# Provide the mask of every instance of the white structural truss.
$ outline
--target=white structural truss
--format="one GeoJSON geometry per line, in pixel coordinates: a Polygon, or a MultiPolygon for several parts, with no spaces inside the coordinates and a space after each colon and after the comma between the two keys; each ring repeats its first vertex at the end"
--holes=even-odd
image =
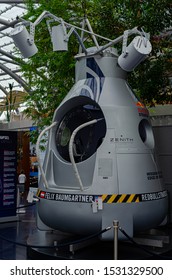
{"type": "MultiPolygon", "coordinates": [[[[15,61],[15,57],[20,56],[15,51],[14,44],[12,39],[9,35],[11,28],[18,22],[17,17],[23,16],[27,11],[26,5],[25,5],[23,0],[0,0],[0,99],[2,99],[8,94],[9,90],[9,85],[11,84],[14,90],[18,90],[23,91],[23,89],[27,89],[27,83],[23,80],[21,71],[20,70],[20,65],[15,61]]],[[[37,2],[39,1],[34,1],[37,2]]]]}

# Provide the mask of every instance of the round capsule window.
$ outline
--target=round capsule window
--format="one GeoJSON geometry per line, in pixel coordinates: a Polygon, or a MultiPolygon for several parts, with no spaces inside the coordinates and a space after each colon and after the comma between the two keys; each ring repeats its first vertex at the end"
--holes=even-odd
{"type": "Polygon", "coordinates": [[[73,145],[73,151],[75,162],[81,162],[87,159],[95,153],[97,149],[101,144],[106,133],[106,125],[104,116],[102,110],[98,104],[85,104],[83,105],[79,105],[71,109],[65,114],[61,120],[57,129],[55,139],[58,152],[63,159],[70,162],[69,151],[69,145],[70,139],[74,130],[81,125],[92,120],[97,119],[101,120],[96,123],[85,127],[78,131],[75,137],[73,145]]]}
{"type": "Polygon", "coordinates": [[[142,141],[146,146],[150,148],[154,148],[154,137],[151,124],[149,122],[147,119],[142,119],[139,124],[139,134],[142,141]]]}

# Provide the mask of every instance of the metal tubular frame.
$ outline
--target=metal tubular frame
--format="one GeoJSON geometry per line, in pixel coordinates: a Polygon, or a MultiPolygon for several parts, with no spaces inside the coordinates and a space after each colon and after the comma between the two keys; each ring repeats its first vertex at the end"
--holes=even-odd
{"type": "MultiPolygon", "coordinates": [[[[25,1],[21,0],[0,0],[0,25],[1,43],[2,41],[0,48],[0,67],[1,71],[0,76],[4,77],[3,78],[0,82],[1,82],[0,87],[0,99],[1,99],[5,98],[3,97],[8,94],[8,89],[7,91],[8,86],[5,86],[5,81],[11,80],[11,79],[15,81],[15,87],[23,88],[23,89],[28,91],[30,89],[27,83],[23,79],[20,75],[19,72],[21,72],[20,67],[20,63],[16,62],[16,57],[13,52],[12,48],[9,52],[9,48],[13,46],[13,42],[10,42],[8,38],[9,36],[9,31],[7,34],[7,29],[9,29],[19,22],[20,20],[16,18],[16,20],[11,17],[15,17],[15,13],[11,16],[13,9],[17,7],[19,11],[19,16],[22,16],[27,9],[25,5],[25,1]],[[16,65],[16,68],[14,69],[13,65],[16,65]],[[7,66],[8,63],[8,68],[7,66]]],[[[35,3],[39,3],[39,1],[35,1],[35,3]]]]}

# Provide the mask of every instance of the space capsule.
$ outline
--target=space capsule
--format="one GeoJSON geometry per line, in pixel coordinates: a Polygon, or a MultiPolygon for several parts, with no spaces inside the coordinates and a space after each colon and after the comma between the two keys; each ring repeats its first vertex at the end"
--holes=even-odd
{"type": "MultiPolygon", "coordinates": [[[[118,220],[121,227],[132,237],[137,232],[152,228],[160,224],[166,218],[168,201],[167,192],[164,188],[162,178],[162,173],[158,165],[155,150],[155,142],[148,111],[142,102],[138,100],[127,81],[127,72],[119,65],[117,52],[114,48],[108,47],[100,54],[88,50],[87,55],[76,58],[76,82],[54,113],[53,125],[49,132],[49,138],[43,168],[47,184],[45,184],[41,175],[37,196],[39,200],[37,204],[38,214],[38,228],[43,229],[53,229],[80,235],[88,235],[98,232],[111,225],[114,220],[118,220]]],[[[102,240],[113,240],[113,231],[110,230],[101,235],[102,240]]],[[[119,239],[124,239],[123,235],[119,232],[119,239]]]]}

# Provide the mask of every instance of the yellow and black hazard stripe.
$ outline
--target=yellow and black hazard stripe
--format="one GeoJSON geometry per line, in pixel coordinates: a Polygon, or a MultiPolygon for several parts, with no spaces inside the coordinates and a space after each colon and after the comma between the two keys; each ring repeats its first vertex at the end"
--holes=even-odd
{"type": "Polygon", "coordinates": [[[102,197],[102,202],[107,203],[127,203],[140,202],[140,194],[114,194],[110,195],[106,194],[103,194],[102,197]]]}

